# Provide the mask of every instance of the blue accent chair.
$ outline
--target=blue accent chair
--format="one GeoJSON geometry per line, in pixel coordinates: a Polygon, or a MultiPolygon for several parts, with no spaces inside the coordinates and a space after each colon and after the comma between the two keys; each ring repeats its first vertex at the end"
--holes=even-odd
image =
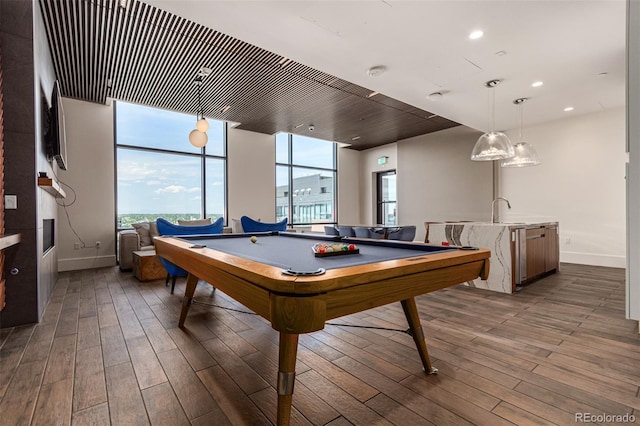
{"type": "Polygon", "coordinates": [[[338,230],[335,226],[329,225],[328,226],[324,226],[324,231],[325,235],[334,236],[338,236],[340,235],[338,230]]]}
{"type": "Polygon", "coordinates": [[[415,237],[416,231],[416,226],[403,226],[396,228],[392,228],[388,230],[388,239],[390,240],[413,241],[415,237]]]}
{"type": "Polygon", "coordinates": [[[286,231],[288,219],[286,218],[278,222],[272,223],[264,222],[260,222],[253,219],[247,216],[243,216],[240,218],[244,233],[257,232],[282,231],[286,231]]]}
{"type": "MultiPolygon", "coordinates": [[[[158,218],[156,221],[159,235],[171,236],[192,235],[221,234],[223,230],[224,221],[222,216],[212,223],[207,225],[188,226],[182,225],[176,225],[162,218],[158,218]]],[[[174,264],[160,257],[160,260],[168,274],[164,285],[168,285],[170,279],[172,280],[171,291],[173,295],[177,277],[182,276],[187,276],[188,272],[174,264]]]]}
{"type": "Polygon", "coordinates": [[[352,227],[355,233],[355,237],[359,238],[384,239],[384,228],[360,227],[352,227]]]}
{"type": "Polygon", "coordinates": [[[337,226],[338,232],[339,235],[342,236],[351,237],[355,236],[354,228],[351,226],[337,226]]]}

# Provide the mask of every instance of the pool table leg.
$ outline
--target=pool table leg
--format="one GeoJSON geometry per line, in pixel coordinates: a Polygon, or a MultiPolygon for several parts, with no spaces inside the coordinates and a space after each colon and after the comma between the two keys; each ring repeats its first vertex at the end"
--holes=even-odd
{"type": "Polygon", "coordinates": [[[187,316],[188,311],[190,307],[197,284],[199,279],[194,274],[189,273],[187,280],[184,298],[183,297],[182,304],[182,308],[179,321],[179,327],[183,326],[187,316]]]}
{"type": "Polygon", "coordinates": [[[427,374],[437,374],[438,370],[436,368],[432,367],[424,337],[424,333],[420,321],[415,300],[414,298],[409,298],[411,299],[402,300],[401,303],[411,331],[411,333],[423,364],[424,369],[427,374]]]}
{"type": "Polygon", "coordinates": [[[278,402],[277,411],[277,426],[289,425],[291,412],[292,400],[295,378],[295,370],[298,342],[299,335],[280,332],[279,353],[279,367],[277,385],[278,402]]]}

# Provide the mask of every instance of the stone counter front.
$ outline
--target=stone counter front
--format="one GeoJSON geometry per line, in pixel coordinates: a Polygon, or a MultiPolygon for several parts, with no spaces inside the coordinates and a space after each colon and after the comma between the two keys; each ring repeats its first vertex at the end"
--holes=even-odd
{"type": "Polygon", "coordinates": [[[505,293],[513,293],[513,270],[511,241],[512,226],[504,224],[494,224],[470,222],[462,222],[460,223],[433,223],[429,225],[429,244],[439,245],[443,242],[458,246],[469,246],[489,248],[491,252],[489,277],[486,281],[478,279],[467,282],[466,285],[505,293]]]}

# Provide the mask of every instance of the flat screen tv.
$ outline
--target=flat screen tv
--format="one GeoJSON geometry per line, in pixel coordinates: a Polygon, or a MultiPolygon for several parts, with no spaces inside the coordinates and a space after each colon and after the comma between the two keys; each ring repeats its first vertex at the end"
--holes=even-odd
{"type": "Polygon", "coordinates": [[[47,151],[47,155],[50,160],[55,159],[59,167],[66,171],[68,166],[67,159],[66,144],[65,121],[64,112],[61,97],[59,82],[55,80],[51,98],[51,106],[49,110],[49,128],[45,136],[47,151]]]}

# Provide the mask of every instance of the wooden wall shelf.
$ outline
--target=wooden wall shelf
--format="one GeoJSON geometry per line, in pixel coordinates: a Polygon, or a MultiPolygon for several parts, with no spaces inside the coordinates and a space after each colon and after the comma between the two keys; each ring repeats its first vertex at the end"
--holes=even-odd
{"type": "Polygon", "coordinates": [[[19,234],[12,234],[0,235],[0,250],[4,250],[4,249],[17,244],[21,241],[21,234],[17,233],[19,234]]]}
{"type": "Polygon", "coordinates": [[[48,178],[38,177],[38,186],[40,187],[55,197],[60,198],[65,198],[66,194],[59,184],[54,179],[48,178]]]}

